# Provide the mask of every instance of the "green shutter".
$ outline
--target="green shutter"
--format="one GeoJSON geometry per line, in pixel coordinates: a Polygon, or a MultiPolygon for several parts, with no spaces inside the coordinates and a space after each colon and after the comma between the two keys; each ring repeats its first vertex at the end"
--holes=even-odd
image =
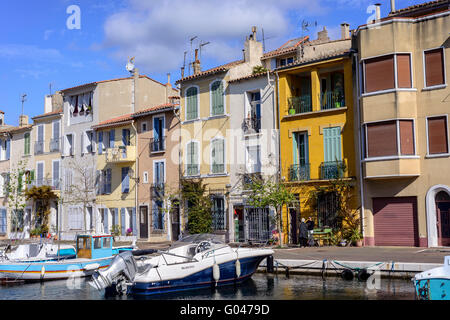
{"type": "Polygon", "coordinates": [[[293,165],[297,165],[298,163],[298,139],[299,133],[295,132],[294,134],[293,132],[293,165]]]}
{"type": "Polygon", "coordinates": [[[186,116],[186,120],[196,119],[198,115],[197,114],[197,89],[196,87],[192,87],[187,90],[186,95],[186,107],[187,111],[186,116]]]}
{"type": "Polygon", "coordinates": [[[25,142],[24,149],[24,153],[25,155],[29,155],[31,151],[30,148],[30,134],[28,133],[27,132],[24,136],[25,142]]]}
{"type": "Polygon", "coordinates": [[[342,161],[341,148],[341,127],[334,127],[332,128],[324,128],[323,132],[324,138],[324,162],[342,161]]]}
{"type": "Polygon", "coordinates": [[[217,81],[212,84],[211,89],[212,114],[215,115],[219,115],[224,114],[223,89],[223,84],[221,81],[217,81]]]}

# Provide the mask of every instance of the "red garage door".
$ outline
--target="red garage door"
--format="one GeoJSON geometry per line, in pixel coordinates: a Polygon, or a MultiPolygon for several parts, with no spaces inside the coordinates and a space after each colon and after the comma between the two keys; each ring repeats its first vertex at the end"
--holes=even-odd
{"type": "Polygon", "coordinates": [[[375,245],[380,246],[418,246],[417,208],[417,201],[416,197],[397,197],[393,198],[373,198],[374,225],[375,241],[375,245]]]}

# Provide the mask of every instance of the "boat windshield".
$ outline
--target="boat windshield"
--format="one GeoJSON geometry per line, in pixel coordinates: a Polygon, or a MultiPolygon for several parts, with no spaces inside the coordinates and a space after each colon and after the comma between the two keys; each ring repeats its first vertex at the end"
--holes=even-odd
{"type": "Polygon", "coordinates": [[[198,234],[190,235],[186,236],[179,240],[173,243],[174,244],[170,247],[173,248],[184,246],[190,244],[198,244],[205,241],[208,241],[216,245],[223,244],[223,242],[218,235],[210,234],[205,234],[207,233],[203,234],[198,234]]]}

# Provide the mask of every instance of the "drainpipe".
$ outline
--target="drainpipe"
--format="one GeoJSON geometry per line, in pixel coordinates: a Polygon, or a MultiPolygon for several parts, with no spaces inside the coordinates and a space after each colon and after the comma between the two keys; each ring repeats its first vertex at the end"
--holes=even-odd
{"type": "Polygon", "coordinates": [[[364,191],[363,172],[362,168],[363,164],[362,160],[363,158],[361,153],[362,151],[362,140],[361,142],[362,137],[361,132],[362,128],[361,124],[362,118],[361,120],[360,105],[360,66],[358,63],[357,53],[353,56],[356,69],[356,83],[357,91],[355,94],[357,117],[358,122],[357,129],[358,151],[357,153],[359,165],[359,172],[360,190],[361,212],[361,229],[363,237],[363,243],[365,244],[364,237],[365,239],[364,216],[364,212],[365,208],[364,203],[364,191]]]}
{"type": "MultiPolygon", "coordinates": [[[[278,169],[278,179],[279,183],[282,179],[281,169],[281,145],[280,128],[281,124],[279,123],[281,122],[280,117],[279,111],[280,105],[279,84],[279,76],[278,72],[276,72],[277,82],[277,101],[278,109],[277,107],[278,112],[277,116],[278,120],[278,169]]],[[[282,234],[283,226],[282,213],[282,209],[281,207],[280,218],[280,226],[281,230],[279,230],[279,237],[280,245],[284,244],[283,243],[282,234]]]]}
{"type": "MultiPolygon", "coordinates": [[[[179,135],[178,149],[179,165],[178,163],[179,168],[178,172],[179,176],[178,184],[180,194],[179,201],[179,231],[178,237],[179,239],[182,232],[181,211],[182,207],[181,186],[182,169],[181,156],[181,147],[182,149],[181,142],[181,132],[182,134],[181,120],[180,116],[176,112],[175,107],[173,110],[174,116],[178,119],[179,123],[179,130],[180,134],[179,135]]],[[[180,95],[180,100],[179,109],[181,112],[181,88],[179,85],[180,95]]]]}

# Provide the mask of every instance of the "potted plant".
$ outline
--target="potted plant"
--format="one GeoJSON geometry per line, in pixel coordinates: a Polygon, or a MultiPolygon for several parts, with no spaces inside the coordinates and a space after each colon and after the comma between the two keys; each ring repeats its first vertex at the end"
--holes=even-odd
{"type": "Polygon", "coordinates": [[[31,239],[32,238],[39,238],[41,233],[41,231],[40,227],[37,227],[33,229],[30,232],[31,239]]]}
{"type": "Polygon", "coordinates": [[[354,245],[358,247],[362,247],[362,242],[363,238],[362,234],[359,229],[359,228],[356,227],[350,230],[349,238],[349,241],[354,245]]]}
{"type": "Polygon", "coordinates": [[[119,225],[113,225],[111,229],[111,234],[113,235],[114,239],[114,241],[116,241],[116,237],[120,236],[121,234],[120,228],[119,225]]]}
{"type": "Polygon", "coordinates": [[[132,228],[128,228],[126,232],[127,234],[127,236],[132,236],[132,228]]]}

